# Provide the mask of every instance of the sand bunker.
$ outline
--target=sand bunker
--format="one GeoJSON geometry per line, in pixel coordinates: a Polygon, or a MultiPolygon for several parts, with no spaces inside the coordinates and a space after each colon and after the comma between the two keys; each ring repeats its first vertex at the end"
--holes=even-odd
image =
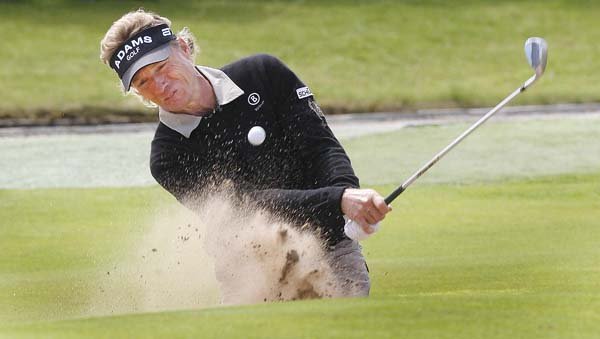
{"type": "Polygon", "coordinates": [[[154,219],[153,224],[122,261],[111,266],[103,275],[89,306],[89,315],[97,315],[160,311],[207,307],[222,304],[242,304],[342,296],[324,251],[322,242],[311,232],[294,227],[263,211],[252,211],[236,209],[225,194],[214,194],[201,205],[195,207],[198,213],[193,213],[181,205],[163,206],[154,219]]]}
{"type": "Polygon", "coordinates": [[[200,209],[200,220],[208,220],[205,247],[207,251],[215,260],[216,277],[220,284],[223,303],[230,304],[250,303],[340,296],[336,289],[335,277],[325,255],[322,242],[312,233],[307,230],[300,230],[280,220],[263,211],[241,212],[222,196],[218,198],[208,199],[206,204],[200,209]]]}

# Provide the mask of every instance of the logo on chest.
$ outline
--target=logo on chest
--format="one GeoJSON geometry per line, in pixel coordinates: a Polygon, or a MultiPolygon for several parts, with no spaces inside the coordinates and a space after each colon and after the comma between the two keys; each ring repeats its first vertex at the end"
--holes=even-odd
{"type": "Polygon", "coordinates": [[[260,101],[260,96],[258,93],[254,92],[249,95],[247,101],[248,99],[248,103],[253,106],[257,105],[260,101]]]}
{"type": "Polygon", "coordinates": [[[254,107],[254,111],[257,111],[263,106],[264,102],[265,101],[261,101],[261,97],[260,96],[257,92],[254,92],[250,94],[247,99],[248,104],[249,104],[252,106],[257,106],[255,107],[254,107]]]}

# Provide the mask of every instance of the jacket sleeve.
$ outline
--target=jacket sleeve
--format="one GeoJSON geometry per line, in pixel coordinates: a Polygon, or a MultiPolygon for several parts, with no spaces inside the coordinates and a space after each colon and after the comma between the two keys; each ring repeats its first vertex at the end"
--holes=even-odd
{"type": "Polygon", "coordinates": [[[191,208],[193,203],[202,198],[202,194],[206,191],[207,185],[210,181],[209,177],[210,173],[206,167],[207,162],[202,159],[192,150],[183,143],[182,140],[177,141],[167,137],[162,137],[153,139],[150,160],[150,166],[151,174],[160,185],[177,199],[181,203],[191,208]]]}
{"type": "Polygon", "coordinates": [[[275,209],[283,209],[283,213],[318,225],[327,236],[337,238],[343,237],[343,214],[341,210],[341,198],[345,189],[359,187],[359,181],[354,172],[347,154],[328,126],[325,118],[310,91],[294,73],[279,60],[270,56],[263,56],[264,65],[272,91],[275,95],[275,105],[280,126],[292,140],[294,150],[306,165],[304,182],[311,183],[312,189],[294,190],[271,189],[254,192],[253,197],[256,201],[275,209]]]}

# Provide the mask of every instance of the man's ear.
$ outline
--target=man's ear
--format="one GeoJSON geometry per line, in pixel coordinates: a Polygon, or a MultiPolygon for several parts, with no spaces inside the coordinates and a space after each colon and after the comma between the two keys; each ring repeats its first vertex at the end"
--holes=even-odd
{"type": "Polygon", "coordinates": [[[184,54],[188,59],[191,59],[191,52],[190,48],[183,38],[179,37],[177,38],[177,42],[179,46],[184,54]]]}

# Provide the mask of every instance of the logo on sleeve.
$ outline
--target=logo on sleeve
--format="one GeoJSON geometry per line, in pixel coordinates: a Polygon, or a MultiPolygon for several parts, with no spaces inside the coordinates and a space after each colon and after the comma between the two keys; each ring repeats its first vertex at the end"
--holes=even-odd
{"type": "Polygon", "coordinates": [[[322,120],[324,121],[325,117],[323,112],[319,106],[314,99],[309,99],[308,101],[308,105],[313,112],[322,120]]]}
{"type": "Polygon", "coordinates": [[[296,89],[296,92],[299,99],[302,99],[313,95],[309,88],[307,87],[304,87],[296,89]]]}

